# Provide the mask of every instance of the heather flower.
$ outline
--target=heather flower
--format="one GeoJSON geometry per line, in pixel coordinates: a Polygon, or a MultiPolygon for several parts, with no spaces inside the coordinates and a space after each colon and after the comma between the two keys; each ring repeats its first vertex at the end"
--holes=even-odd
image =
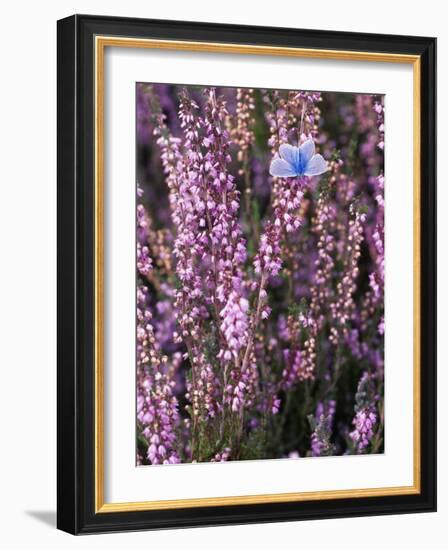
{"type": "MultiPolygon", "coordinates": [[[[335,242],[335,237],[332,233],[334,229],[336,214],[336,209],[331,205],[327,195],[321,193],[317,202],[315,217],[312,219],[313,226],[312,228],[317,237],[317,256],[314,262],[315,271],[314,276],[314,283],[311,288],[311,300],[310,309],[319,330],[323,328],[325,317],[324,313],[328,310],[329,303],[334,300],[334,294],[332,280],[334,276],[335,262],[334,258],[336,249],[335,242]]],[[[330,167],[335,169],[334,165],[330,167]]]]}
{"type": "Polygon", "coordinates": [[[340,280],[337,285],[337,293],[335,301],[330,306],[334,325],[331,329],[330,340],[333,344],[338,345],[340,341],[341,336],[346,340],[349,336],[349,324],[353,317],[355,309],[354,295],[357,287],[356,284],[359,274],[359,268],[358,264],[361,254],[361,244],[364,238],[363,229],[363,225],[366,220],[366,214],[359,208],[357,208],[352,205],[350,209],[351,213],[351,218],[348,224],[347,244],[344,253],[344,259],[345,267],[340,280]]]}
{"type": "Polygon", "coordinates": [[[163,355],[154,334],[152,323],[152,316],[147,307],[148,292],[145,287],[139,287],[137,293],[137,378],[138,382],[137,401],[137,420],[139,421],[141,434],[148,440],[147,458],[151,464],[169,464],[181,462],[176,449],[176,427],[179,420],[178,403],[173,391],[175,387],[173,372],[168,363],[168,357],[163,355]]]}
{"type": "Polygon", "coordinates": [[[377,422],[377,416],[375,410],[372,408],[365,408],[358,410],[353,420],[354,430],[349,434],[354,443],[356,451],[359,453],[363,453],[369,445],[374,434],[374,429],[377,422]]]}
{"type": "Polygon", "coordinates": [[[379,141],[377,146],[382,150],[384,149],[384,113],[385,109],[383,103],[377,100],[374,104],[374,110],[377,115],[377,122],[379,137],[379,141]]]}
{"type": "Polygon", "coordinates": [[[231,455],[231,450],[228,446],[222,450],[222,451],[215,454],[213,458],[211,458],[211,462],[224,462],[228,461],[231,455]]]}
{"type": "Polygon", "coordinates": [[[332,430],[334,417],[336,410],[336,402],[333,400],[323,401],[318,402],[314,416],[310,415],[308,418],[312,431],[311,438],[311,456],[331,456],[335,452],[335,447],[331,442],[332,430]]]}
{"type": "Polygon", "coordinates": [[[281,241],[285,234],[298,230],[301,225],[301,221],[299,211],[304,192],[304,183],[302,179],[296,178],[286,183],[283,179],[277,190],[277,194],[274,198],[273,203],[274,210],[273,219],[269,220],[265,230],[260,239],[259,249],[254,261],[255,272],[261,275],[266,281],[269,276],[274,276],[279,273],[283,263],[280,255],[281,249],[281,241]]]}
{"type": "Polygon", "coordinates": [[[385,239],[384,230],[384,104],[381,96],[274,90],[137,84],[137,151],[136,271],[137,281],[137,440],[136,461],[138,465],[286,457],[322,456],[382,452],[383,423],[385,239]]]}
{"type": "Polygon", "coordinates": [[[355,453],[361,454],[366,452],[370,444],[375,433],[375,429],[378,421],[376,406],[377,397],[375,391],[374,378],[370,373],[364,372],[359,382],[357,392],[355,398],[355,415],[353,419],[354,430],[350,433],[350,437],[353,442],[355,453]]]}
{"type": "Polygon", "coordinates": [[[333,399],[325,403],[320,402],[318,403],[314,417],[311,414],[308,418],[312,430],[311,439],[311,455],[315,457],[320,456],[330,456],[334,454],[335,448],[331,442],[333,418],[334,418],[336,402],[333,399]]]}
{"type": "Polygon", "coordinates": [[[248,323],[247,312],[249,308],[249,304],[247,299],[238,295],[233,289],[219,315],[222,317],[221,329],[225,336],[228,348],[223,354],[224,360],[231,360],[232,356],[237,359],[240,351],[247,341],[248,327],[248,323]]]}
{"type": "Polygon", "coordinates": [[[302,361],[301,360],[301,350],[296,350],[292,351],[288,349],[283,350],[285,367],[282,372],[282,385],[285,390],[290,389],[298,380],[303,379],[303,375],[301,372],[302,361]]]}
{"type": "Polygon", "coordinates": [[[288,142],[288,135],[289,127],[287,103],[281,96],[277,90],[263,94],[263,100],[266,106],[265,114],[266,120],[269,126],[270,136],[268,144],[271,148],[272,153],[275,154],[281,144],[288,142]]]}
{"type": "MultiPolygon", "coordinates": [[[[143,204],[139,203],[137,206],[137,269],[141,275],[146,276],[152,271],[152,260],[148,244],[149,230],[149,220],[143,204]]],[[[140,199],[143,195],[143,191],[140,186],[137,186],[137,195],[140,199]]]]}
{"type": "Polygon", "coordinates": [[[233,141],[238,147],[238,160],[241,162],[247,162],[247,153],[249,149],[254,142],[255,138],[254,129],[254,120],[253,113],[255,109],[254,93],[253,89],[238,88],[236,94],[237,103],[236,112],[236,125],[231,131],[231,137],[233,141]]]}
{"type": "Polygon", "coordinates": [[[290,315],[288,318],[288,334],[290,347],[283,350],[283,362],[284,366],[280,386],[285,390],[292,388],[296,383],[315,378],[314,374],[316,363],[316,349],[317,327],[316,323],[310,313],[306,314],[301,312],[297,315],[290,315]]]}

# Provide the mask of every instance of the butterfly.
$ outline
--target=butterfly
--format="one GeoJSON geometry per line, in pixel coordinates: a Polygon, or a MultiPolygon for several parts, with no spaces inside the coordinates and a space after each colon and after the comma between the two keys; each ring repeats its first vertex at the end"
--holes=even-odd
{"type": "Polygon", "coordinates": [[[279,150],[279,154],[280,158],[273,159],[270,165],[270,172],[271,176],[286,178],[290,177],[305,176],[311,177],[323,174],[328,170],[328,165],[322,155],[315,153],[315,146],[312,139],[308,139],[303,144],[298,147],[287,144],[280,145],[279,150]]]}

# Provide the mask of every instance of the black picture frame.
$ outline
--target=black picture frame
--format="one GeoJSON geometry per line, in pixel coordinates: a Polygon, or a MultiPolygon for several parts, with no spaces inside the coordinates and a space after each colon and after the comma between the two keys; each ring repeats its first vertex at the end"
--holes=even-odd
{"type": "Polygon", "coordinates": [[[58,122],[58,357],[57,410],[58,460],[57,527],[72,534],[269,522],[436,511],[436,38],[260,27],[78,15],[58,21],[58,104],[57,108],[58,122]],[[94,305],[95,158],[94,129],[94,40],[97,35],[255,45],[416,55],[421,59],[421,136],[420,212],[421,222],[421,300],[420,333],[421,389],[420,442],[421,474],[419,494],[241,505],[95,513],[95,476],[94,305]]]}

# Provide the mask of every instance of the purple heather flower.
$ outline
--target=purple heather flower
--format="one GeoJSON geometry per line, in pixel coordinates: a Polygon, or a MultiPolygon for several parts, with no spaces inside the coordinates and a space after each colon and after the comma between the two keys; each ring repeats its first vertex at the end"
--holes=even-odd
{"type": "Polygon", "coordinates": [[[377,416],[375,410],[371,407],[359,409],[353,420],[354,430],[349,434],[354,443],[357,452],[362,453],[367,449],[374,434],[374,429],[377,423],[377,416]]]}
{"type": "Polygon", "coordinates": [[[293,352],[289,349],[283,350],[283,354],[285,366],[282,372],[282,387],[286,390],[290,389],[295,383],[303,378],[301,370],[301,354],[300,350],[296,350],[293,352]]]}
{"type": "Polygon", "coordinates": [[[279,150],[280,158],[273,159],[270,166],[270,175],[285,178],[306,176],[310,177],[320,175],[324,173],[328,170],[328,165],[324,158],[319,154],[315,154],[315,147],[313,139],[308,139],[303,144],[298,147],[287,144],[280,145],[279,150]]]}
{"type": "Polygon", "coordinates": [[[226,304],[219,314],[222,318],[221,329],[225,337],[228,347],[222,354],[225,360],[231,360],[233,355],[236,359],[240,350],[247,342],[248,321],[247,314],[249,304],[246,298],[239,296],[233,289],[229,296],[226,304]]]}
{"type": "Polygon", "coordinates": [[[228,461],[231,455],[231,448],[227,447],[222,450],[222,452],[216,453],[214,457],[212,459],[211,457],[211,462],[223,462],[228,461]]]}
{"type": "Polygon", "coordinates": [[[176,447],[177,442],[175,431],[179,420],[178,401],[174,394],[176,383],[172,378],[173,370],[169,365],[167,356],[162,355],[159,344],[156,340],[152,323],[152,315],[148,309],[148,289],[144,286],[139,286],[137,290],[137,418],[140,424],[140,434],[148,441],[147,459],[152,464],[170,464],[180,462],[176,447]]]}
{"type": "Polygon", "coordinates": [[[374,376],[368,372],[364,372],[360,379],[355,399],[355,415],[352,422],[354,426],[354,430],[349,434],[354,446],[355,454],[361,454],[365,453],[371,442],[374,435],[374,431],[378,421],[378,417],[375,404],[378,397],[375,392],[374,376]]]}
{"type": "Polygon", "coordinates": [[[335,450],[335,446],[331,443],[332,429],[333,421],[336,409],[336,402],[333,400],[329,400],[324,402],[318,402],[314,417],[311,414],[308,418],[312,430],[311,439],[311,455],[315,457],[318,456],[331,456],[335,450]]]}
{"type": "Polygon", "coordinates": [[[331,456],[334,451],[334,446],[330,443],[332,418],[330,415],[326,416],[322,414],[317,420],[311,438],[311,453],[313,457],[322,456],[331,456]]]}
{"type": "Polygon", "coordinates": [[[240,460],[270,457],[271,436],[281,443],[275,456],[323,456],[346,452],[358,454],[382,450],[384,351],[384,108],[381,98],[361,94],[348,98],[311,92],[212,88],[198,90],[168,85],[144,85],[137,100],[139,173],[143,188],[137,188],[137,370],[137,464],[240,460]],[[356,357],[366,370],[353,397],[355,371],[343,366],[356,357]],[[266,145],[259,143],[257,130],[263,115],[269,132],[266,145]],[[295,406],[307,385],[310,390],[306,404],[295,406]],[[337,106],[338,128],[327,116],[337,106]],[[338,360],[333,363],[334,345],[338,350],[338,360]],[[337,415],[334,395],[339,395],[337,415]],[[313,178],[327,172],[325,179],[313,178]]]}

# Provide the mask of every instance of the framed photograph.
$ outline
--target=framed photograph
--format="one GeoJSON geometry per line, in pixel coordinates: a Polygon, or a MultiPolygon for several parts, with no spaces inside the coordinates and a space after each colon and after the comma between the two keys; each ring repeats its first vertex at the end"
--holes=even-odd
{"type": "Polygon", "coordinates": [[[72,534],[435,511],[436,507],[436,190],[435,82],[436,39],[427,38],[74,15],[58,22],[58,527],[72,534]]]}

